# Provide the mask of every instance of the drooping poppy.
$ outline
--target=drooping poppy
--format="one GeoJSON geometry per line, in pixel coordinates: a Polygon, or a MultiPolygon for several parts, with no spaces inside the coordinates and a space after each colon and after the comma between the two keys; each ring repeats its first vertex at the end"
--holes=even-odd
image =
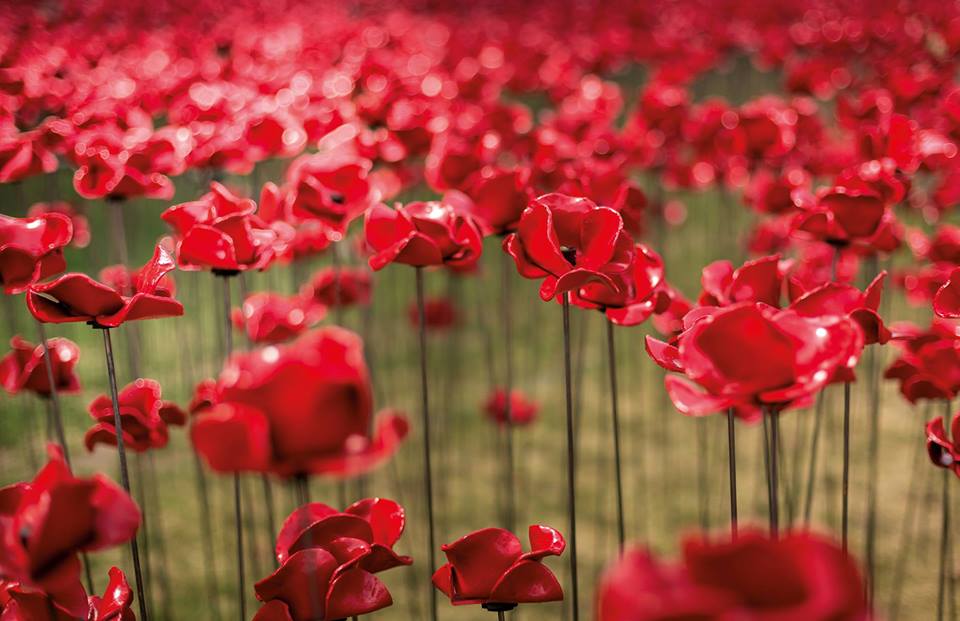
{"type": "MultiPolygon", "coordinates": [[[[169,438],[168,426],[183,426],[186,422],[186,414],[174,403],[162,400],[161,385],[154,380],[140,378],[125,387],[118,394],[118,403],[123,431],[124,447],[137,452],[166,447],[169,438]]],[[[84,441],[88,450],[92,452],[96,445],[102,444],[117,446],[117,431],[114,424],[114,414],[112,400],[108,395],[100,395],[88,405],[88,410],[95,423],[85,434],[84,441]]]]}
{"type": "MultiPolygon", "coordinates": [[[[43,397],[48,397],[52,394],[46,367],[44,346],[40,344],[34,345],[15,335],[11,341],[11,352],[0,360],[0,384],[9,394],[16,394],[22,390],[27,390],[43,397]]],[[[80,384],[74,370],[80,356],[79,347],[69,339],[61,338],[47,339],[47,348],[50,352],[54,383],[57,393],[66,394],[79,392],[80,384]]]]}

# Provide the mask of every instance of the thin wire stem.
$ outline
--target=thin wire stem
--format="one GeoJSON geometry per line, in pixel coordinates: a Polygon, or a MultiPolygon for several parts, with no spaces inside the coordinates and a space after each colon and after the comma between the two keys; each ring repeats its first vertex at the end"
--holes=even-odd
{"type": "MultiPolygon", "coordinates": [[[[130,494],[130,483],[119,404],[115,365],[110,330],[103,327],[104,349],[107,367],[109,384],[114,416],[114,422],[120,468],[121,483],[125,491],[130,494]]],[[[142,568],[141,567],[139,550],[136,535],[130,541],[131,554],[134,566],[138,605],[141,619],[145,621],[150,620],[147,611],[142,568]]]]}
{"type": "Polygon", "coordinates": [[[736,460],[736,442],[735,419],[734,409],[730,408],[727,413],[728,464],[729,466],[729,490],[731,533],[734,540],[738,539],[738,510],[736,460]]]}
{"type": "Polygon", "coordinates": [[[850,382],[844,382],[844,389],[843,437],[843,457],[842,490],[841,536],[843,552],[848,554],[848,532],[849,510],[849,483],[850,461],[850,406],[851,386],[850,382]]]}
{"type": "Polygon", "coordinates": [[[620,426],[616,364],[614,325],[611,321],[607,320],[608,367],[611,396],[611,407],[615,468],[618,548],[622,553],[625,543],[625,531],[622,472],[620,426]]]}
{"type": "MultiPolygon", "coordinates": [[[[433,499],[433,491],[430,436],[431,432],[429,405],[427,371],[427,350],[424,289],[422,267],[417,267],[415,272],[418,313],[421,386],[421,405],[424,446],[424,483],[427,509],[428,529],[428,561],[429,575],[433,576],[436,571],[436,566],[434,554],[435,542],[435,529],[433,499]]],[[[430,609],[432,621],[437,621],[437,604],[436,589],[430,589],[430,609]]]]}
{"type": "Polygon", "coordinates": [[[570,341],[570,308],[569,293],[564,293],[562,306],[563,324],[566,420],[568,509],[569,515],[569,540],[571,583],[571,601],[574,621],[579,621],[579,602],[576,519],[576,460],[574,422],[570,341]]]}

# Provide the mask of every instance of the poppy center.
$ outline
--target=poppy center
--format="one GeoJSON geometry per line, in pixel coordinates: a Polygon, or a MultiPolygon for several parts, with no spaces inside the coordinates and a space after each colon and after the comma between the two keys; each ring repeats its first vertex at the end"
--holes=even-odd
{"type": "Polygon", "coordinates": [[[562,246],[560,250],[562,255],[567,262],[572,266],[576,266],[576,249],[566,246],[562,246]]]}

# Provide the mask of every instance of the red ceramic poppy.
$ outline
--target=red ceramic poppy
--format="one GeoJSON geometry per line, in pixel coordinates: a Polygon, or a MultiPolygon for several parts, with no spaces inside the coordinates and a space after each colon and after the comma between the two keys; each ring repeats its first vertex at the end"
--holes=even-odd
{"type": "Polygon", "coordinates": [[[235,326],[244,330],[251,343],[278,343],[290,340],[301,334],[324,317],[326,313],[326,308],[298,295],[289,297],[269,292],[260,292],[248,296],[239,309],[233,309],[232,320],[235,326]]]}
{"type": "Polygon", "coordinates": [[[336,150],[331,152],[306,155],[296,159],[287,172],[287,184],[291,190],[290,200],[293,216],[304,219],[316,219],[342,234],[353,220],[361,215],[379,199],[379,194],[367,179],[372,163],[366,159],[342,150],[336,150]]]}
{"type": "Polygon", "coordinates": [[[140,523],[140,512],[133,500],[119,487],[101,474],[90,478],[77,478],[72,475],[59,447],[51,444],[48,448],[50,460],[31,482],[14,484],[0,490],[0,575],[25,587],[39,589],[76,618],[86,618],[88,610],[87,598],[79,579],[81,567],[78,552],[104,549],[126,542],[135,536],[140,523]]]}
{"type": "Polygon", "coordinates": [[[38,281],[61,272],[67,267],[63,255],[63,248],[69,244],[73,235],[73,228],[69,218],[61,214],[51,213],[29,218],[16,218],[0,214],[0,281],[8,294],[20,293],[38,281]]]}
{"type": "Polygon", "coordinates": [[[363,268],[340,268],[339,271],[333,268],[327,268],[317,272],[303,289],[302,294],[317,303],[330,307],[334,307],[338,305],[346,307],[356,305],[365,306],[370,303],[372,288],[372,281],[369,271],[363,268]]]}
{"type": "Polygon", "coordinates": [[[954,328],[944,322],[935,321],[927,331],[911,325],[895,325],[893,329],[895,336],[893,342],[902,348],[902,353],[887,369],[884,374],[885,378],[899,380],[901,393],[913,404],[922,399],[939,400],[952,400],[960,390],[960,342],[954,328]]]}
{"type": "Polygon", "coordinates": [[[960,317],[960,269],[955,269],[950,274],[947,280],[938,290],[933,299],[933,307],[936,314],[941,317],[948,318],[956,318],[960,317]]]}
{"type": "Polygon", "coordinates": [[[103,597],[91,596],[87,598],[88,612],[82,617],[77,617],[59,603],[42,591],[15,583],[5,583],[0,580],[0,619],[7,621],[137,621],[131,607],[133,594],[122,571],[115,567],[109,570],[109,582],[103,597]]]}
{"type": "Polygon", "coordinates": [[[211,191],[198,200],[174,206],[164,211],[161,217],[174,228],[180,238],[177,247],[177,260],[181,269],[194,270],[207,269],[226,274],[236,273],[241,271],[266,269],[278,255],[282,255],[293,236],[293,229],[287,224],[279,221],[268,224],[256,214],[257,205],[253,200],[237,197],[221,184],[212,182],[211,191]]]}
{"type": "Polygon", "coordinates": [[[531,279],[544,278],[540,290],[541,299],[548,300],[569,291],[575,291],[592,283],[607,287],[617,294],[624,294],[624,284],[630,281],[625,274],[632,264],[634,257],[634,244],[624,229],[622,217],[613,209],[597,206],[587,198],[575,198],[560,194],[546,194],[533,201],[523,213],[516,233],[509,235],[504,241],[504,248],[513,258],[521,275],[531,279]]]}
{"type": "Polygon", "coordinates": [[[449,561],[433,575],[433,585],[446,595],[454,605],[480,604],[486,607],[513,606],[519,604],[558,601],[563,600],[563,591],[555,576],[541,561],[548,556],[560,556],[566,548],[565,540],[559,532],[547,526],[535,525],[529,528],[531,552],[523,553],[520,541],[513,533],[499,528],[488,528],[473,532],[452,543],[441,547],[449,561]]]}
{"type": "Polygon", "coordinates": [[[507,426],[509,417],[509,424],[513,426],[524,426],[533,423],[536,419],[539,409],[539,404],[528,397],[519,390],[511,390],[509,398],[509,413],[506,389],[497,388],[489,396],[484,404],[484,412],[491,420],[501,426],[507,426]]]}
{"type": "MultiPolygon", "coordinates": [[[[27,390],[42,397],[50,397],[51,391],[46,368],[44,346],[34,345],[15,335],[11,341],[12,351],[0,360],[0,384],[9,394],[16,394],[22,390],[27,390]]],[[[80,384],[74,370],[80,355],[79,347],[70,340],[63,338],[47,339],[47,347],[51,354],[51,361],[55,387],[58,394],[76,393],[80,391],[80,384]]]]}
{"type": "Polygon", "coordinates": [[[27,295],[27,305],[34,317],[45,323],[87,322],[97,328],[114,328],[127,321],[180,316],[184,313],[182,304],[171,297],[168,289],[164,288],[164,276],[175,268],[173,257],[158,244],[151,260],[141,269],[132,295],[126,295],[81,273],[68,273],[50,282],[32,286],[27,295]]]}
{"type": "MultiPolygon", "coordinates": [[[[168,426],[183,426],[186,422],[186,415],[176,404],[161,400],[161,387],[157,381],[146,379],[137,379],[119,392],[118,400],[123,430],[124,446],[133,451],[139,452],[166,447],[168,440],[168,426]]],[[[108,395],[100,395],[89,404],[88,410],[95,423],[86,433],[84,440],[88,451],[93,451],[96,445],[101,444],[116,446],[117,438],[112,401],[108,395]]]]}
{"type": "Polygon", "coordinates": [[[404,510],[397,502],[381,498],[369,498],[355,503],[342,512],[317,502],[301,506],[288,516],[281,528],[276,545],[276,556],[280,566],[273,574],[257,583],[255,587],[258,599],[266,603],[255,618],[259,621],[312,621],[318,619],[336,619],[365,614],[390,606],[392,599],[386,587],[374,574],[401,566],[412,565],[412,559],[395,554],[393,547],[403,533],[405,522],[404,510]]]}
{"type": "Polygon", "coordinates": [[[898,225],[892,211],[887,206],[882,196],[870,190],[850,189],[839,185],[820,192],[816,198],[796,191],[794,197],[801,211],[793,223],[796,230],[836,246],[843,246],[854,243],[887,252],[895,250],[899,243],[896,231],[898,225]]]}
{"type": "Polygon", "coordinates": [[[761,533],[749,532],[732,541],[717,541],[693,537],[685,541],[682,561],[668,563],[655,558],[649,551],[630,549],[606,571],[600,583],[597,604],[597,621],[665,621],[679,619],[832,619],[840,621],[861,621],[870,618],[864,596],[863,581],[854,561],[833,542],[811,534],[790,534],[779,539],[772,539],[761,533]]]}
{"type": "Polygon", "coordinates": [[[405,205],[397,204],[393,209],[381,204],[375,205],[366,213],[364,227],[366,241],[373,253],[369,260],[370,267],[377,271],[394,262],[418,267],[445,265],[456,268],[470,268],[476,264],[482,251],[482,235],[476,222],[468,215],[443,202],[431,201],[409,203],[405,205]]]}
{"type": "Polygon", "coordinates": [[[750,418],[758,416],[762,407],[777,411],[806,404],[811,396],[831,381],[837,374],[855,367],[863,347],[863,335],[858,325],[845,315],[805,317],[790,309],[779,311],[771,307],[747,302],[720,309],[704,308],[692,311],[683,319],[687,329],[679,336],[675,345],[647,337],[647,353],[663,368],[685,374],[689,380],[667,375],[665,386],[676,408],[684,414],[697,416],[736,408],[738,415],[750,418]]]}
{"type": "MultiPolygon", "coordinates": [[[[443,297],[427,298],[424,302],[424,321],[426,329],[441,331],[454,327],[459,322],[459,312],[451,299],[443,297]]],[[[420,319],[418,305],[414,303],[408,306],[407,310],[408,320],[411,326],[418,328],[420,319]]]]}
{"type": "Polygon", "coordinates": [[[865,344],[884,344],[890,340],[891,334],[878,313],[884,283],[887,273],[883,270],[862,292],[851,285],[838,283],[827,283],[810,291],[804,291],[795,281],[791,281],[790,291],[791,303],[789,308],[802,316],[815,317],[830,315],[847,315],[858,323],[863,333],[865,344]]]}
{"type": "Polygon", "coordinates": [[[53,173],[58,169],[58,163],[57,158],[49,149],[45,147],[38,132],[30,131],[8,136],[0,136],[0,183],[15,183],[36,175],[53,173]]]}
{"type": "Polygon", "coordinates": [[[307,473],[349,477],[368,471],[393,455],[407,434],[408,425],[405,417],[390,410],[379,415],[371,432],[373,412],[371,387],[360,338],[353,333],[336,327],[327,327],[304,335],[289,345],[270,346],[234,355],[224,367],[214,391],[205,391],[203,400],[211,403],[194,415],[191,436],[195,447],[213,469],[222,472],[245,471],[271,472],[285,477],[307,473]]]}
{"type": "Polygon", "coordinates": [[[634,244],[634,260],[629,270],[621,274],[611,275],[611,279],[616,283],[616,288],[611,288],[604,282],[591,282],[582,287],[571,296],[572,303],[585,308],[596,308],[602,310],[612,323],[623,326],[634,326],[644,322],[653,314],[666,312],[672,301],[664,275],[663,259],[654,251],[643,244],[634,244]]]}
{"type": "Polygon", "coordinates": [[[42,202],[33,204],[28,210],[27,214],[29,218],[38,217],[50,213],[56,213],[64,215],[70,219],[73,231],[73,236],[69,244],[77,248],[85,248],[90,244],[91,234],[87,217],[71,204],[64,201],[54,201],[48,203],[42,202]]]}
{"type": "Polygon", "coordinates": [[[142,169],[133,163],[130,152],[123,150],[112,154],[107,148],[92,148],[76,153],[74,158],[78,166],[73,177],[74,190],[84,198],[91,199],[106,198],[112,200],[120,200],[138,197],[167,200],[174,196],[175,189],[170,179],[156,170],[142,169]]]}
{"type": "Polygon", "coordinates": [[[948,439],[942,417],[936,417],[928,421],[926,425],[926,437],[927,451],[931,461],[935,466],[952,470],[956,476],[960,477],[960,434],[960,415],[955,414],[952,418],[951,424],[951,433],[948,439]]]}
{"type": "Polygon", "coordinates": [[[501,235],[516,230],[522,213],[533,197],[529,184],[530,180],[530,169],[520,168],[511,170],[495,167],[483,167],[472,177],[464,192],[471,200],[472,210],[484,227],[494,234],[501,235]]]}
{"type": "Polygon", "coordinates": [[[742,302],[759,302],[779,309],[784,279],[784,268],[778,255],[774,255],[748,261],[735,270],[731,262],[724,260],[714,262],[703,269],[701,280],[702,289],[698,302],[702,306],[712,306],[723,307],[742,302]]]}

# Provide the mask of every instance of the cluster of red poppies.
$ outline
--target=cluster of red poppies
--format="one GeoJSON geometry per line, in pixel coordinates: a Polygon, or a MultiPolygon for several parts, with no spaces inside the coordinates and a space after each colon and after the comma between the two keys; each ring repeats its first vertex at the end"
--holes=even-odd
{"type": "MultiPolygon", "coordinates": [[[[960,229],[942,221],[960,202],[960,6],[931,0],[869,2],[812,0],[764,5],[733,0],[482,3],[432,2],[269,2],[61,0],[0,11],[0,183],[17,187],[68,168],[77,197],[108,202],[120,223],[138,198],[171,202],[188,179],[204,189],[161,213],[168,230],[142,268],[114,264],[93,277],[68,270],[64,249],[102,243],[73,201],[15,205],[19,217],[0,215],[0,282],[8,296],[21,294],[41,333],[36,346],[16,334],[0,364],[0,383],[9,394],[27,391],[49,401],[61,444],[34,481],[0,489],[0,620],[131,620],[133,595],[121,571],[113,570],[105,598],[89,597],[79,578],[84,553],[130,541],[135,564],[139,510],[130,498],[124,451],[162,450],[173,426],[188,426],[193,447],[212,471],[236,475],[236,528],[241,529],[239,473],[254,473],[302,483],[311,475],[353,480],[397,455],[412,424],[394,409],[374,415],[374,392],[362,337],[338,325],[318,325],[349,307],[373,304],[373,273],[401,264],[415,269],[418,295],[408,318],[421,332],[424,463],[432,583],[455,604],[479,604],[501,615],[518,604],[563,600],[564,589],[542,559],[569,551],[574,618],[578,618],[575,478],[568,322],[570,308],[601,313],[608,327],[621,546],[624,532],[613,329],[651,322],[663,339],[645,338],[648,356],[666,371],[665,388],[676,409],[687,415],[727,414],[734,460],[734,420],[763,423],[772,536],[736,531],[735,465],[731,462],[732,539],[728,542],[690,540],[679,565],[626,549],[599,586],[600,621],[751,618],[863,620],[875,614],[847,548],[845,495],[842,548],[816,536],[777,536],[779,416],[810,405],[833,383],[849,388],[866,347],[894,341],[901,354],[885,371],[909,401],[951,401],[960,391],[960,229]],[[510,529],[482,529],[441,548],[450,562],[435,568],[425,330],[458,328],[461,312],[448,297],[424,299],[424,269],[476,276],[492,236],[523,278],[538,281],[540,299],[562,305],[566,340],[569,542],[553,527],[532,526],[528,553],[510,529]],[[184,316],[171,271],[209,271],[223,286],[226,347],[219,376],[199,383],[187,413],[164,399],[159,382],[141,377],[117,390],[109,331],[131,321],[184,316]],[[750,260],[716,261],[704,267],[695,303],[667,280],[663,252],[688,214],[674,194],[705,192],[746,205],[754,224],[741,240],[750,260]],[[105,479],[72,476],[57,395],[78,392],[79,346],[62,337],[45,338],[43,324],[84,323],[103,332],[111,392],[92,401],[85,447],[117,446],[125,492],[105,479]],[[707,79],[734,75],[741,59],[782,77],[781,91],[737,103],[699,96],[707,79]],[[880,318],[886,259],[906,245],[915,259],[890,277],[911,302],[936,314],[928,328],[880,318]],[[230,287],[247,273],[286,268],[296,277],[294,294],[255,290],[232,309],[230,287]],[[296,268],[326,252],[334,263],[305,280],[296,268]],[[243,329],[252,347],[233,352],[231,325],[243,329]]],[[[276,572],[255,585],[259,621],[332,621],[385,609],[393,600],[376,573],[413,563],[392,551],[406,524],[402,506],[381,498],[364,499],[341,512],[304,498],[278,532],[276,572]]],[[[510,328],[505,326],[506,385],[493,386],[481,408],[506,438],[538,416],[539,406],[514,385],[510,328]]],[[[960,418],[947,415],[925,425],[930,460],[960,476],[960,418]]],[[[504,300],[513,274],[505,262],[504,300]]]]}

